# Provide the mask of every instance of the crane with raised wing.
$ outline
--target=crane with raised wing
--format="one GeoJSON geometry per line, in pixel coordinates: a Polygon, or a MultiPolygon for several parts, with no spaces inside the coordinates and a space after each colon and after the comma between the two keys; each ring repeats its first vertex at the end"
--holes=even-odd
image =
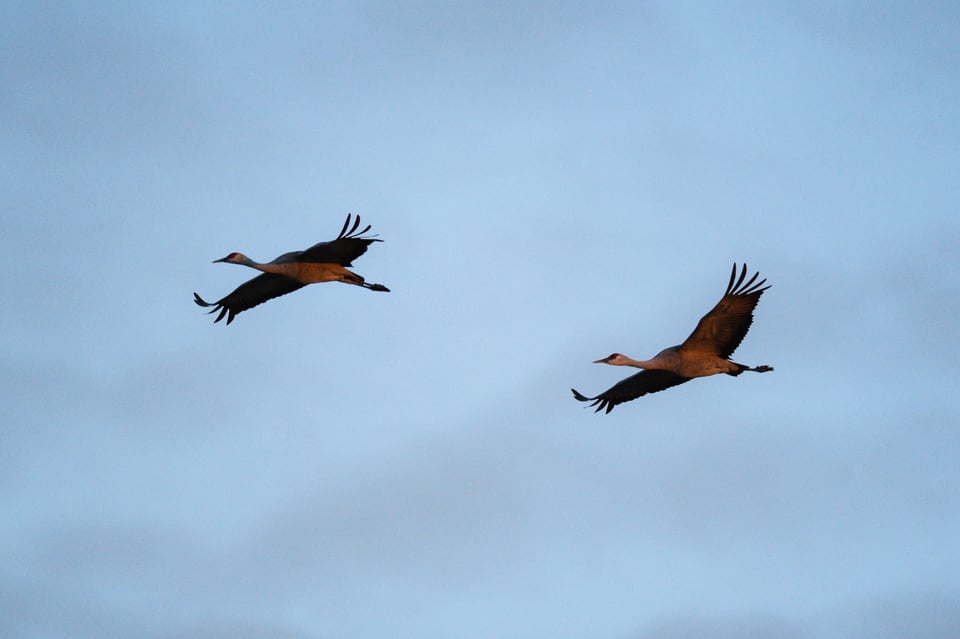
{"type": "Polygon", "coordinates": [[[594,362],[618,366],[629,366],[645,370],[624,379],[596,397],[587,397],[571,388],[575,399],[584,402],[591,401],[597,412],[604,410],[608,414],[616,405],[687,382],[691,379],[723,373],[735,377],[746,371],[762,373],[772,371],[772,367],[765,365],[752,367],[734,362],[729,359],[745,337],[752,323],[754,310],[763,292],[769,288],[764,279],[756,283],[759,272],[744,283],[747,272],[746,263],[737,279],[737,266],[735,262],[726,292],[712,310],[702,317],[693,332],[682,344],[665,349],[649,360],[635,360],[617,352],[594,362]]]}
{"type": "Polygon", "coordinates": [[[371,229],[370,224],[358,232],[360,217],[356,216],[351,226],[351,217],[349,213],[341,231],[335,240],[318,243],[305,250],[286,253],[267,263],[259,263],[236,251],[213,263],[223,262],[244,265],[263,273],[244,283],[226,296],[214,303],[206,302],[194,291],[194,302],[203,307],[214,307],[209,313],[219,312],[215,324],[227,316],[227,324],[231,323],[237,314],[269,300],[295,291],[308,284],[333,281],[338,281],[363,287],[373,291],[390,292],[383,284],[367,283],[363,277],[347,269],[353,261],[365,253],[370,243],[383,241],[370,236],[364,237],[365,233],[371,229]]]}

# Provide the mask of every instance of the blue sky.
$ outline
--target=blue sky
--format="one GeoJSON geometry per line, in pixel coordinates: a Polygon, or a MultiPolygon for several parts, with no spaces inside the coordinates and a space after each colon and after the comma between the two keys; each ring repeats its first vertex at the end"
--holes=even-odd
{"type": "Polygon", "coordinates": [[[144,638],[525,637],[640,639],[957,637],[960,628],[960,446],[956,324],[960,311],[960,223],[958,219],[960,12],[950,3],[734,3],[350,3],[254,5],[7,3],[0,43],[3,295],[0,403],[0,634],[11,637],[144,638]],[[776,366],[775,374],[702,379],[595,415],[570,397],[570,386],[594,395],[629,372],[590,363],[616,350],[641,359],[682,340],[722,293],[733,261],[745,261],[771,282],[736,360],[776,366]],[[192,291],[216,300],[254,273],[209,261],[239,250],[261,261],[335,237],[347,212],[360,214],[384,240],[356,262],[356,272],[392,288],[386,295],[337,284],[312,286],[216,325],[192,303],[192,291]]]}

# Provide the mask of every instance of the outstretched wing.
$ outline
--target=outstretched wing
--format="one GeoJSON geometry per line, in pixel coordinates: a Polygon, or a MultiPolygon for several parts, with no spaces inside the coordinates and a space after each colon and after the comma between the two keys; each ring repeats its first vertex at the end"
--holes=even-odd
{"type": "Polygon", "coordinates": [[[686,382],[691,378],[681,376],[671,372],[662,370],[643,370],[619,382],[606,391],[594,397],[586,397],[574,389],[571,389],[576,399],[583,402],[592,401],[591,407],[596,406],[595,413],[603,409],[607,414],[618,404],[630,401],[647,394],[661,391],[686,382]]]}
{"type": "Polygon", "coordinates": [[[195,303],[203,307],[214,307],[209,313],[220,311],[215,323],[227,316],[227,324],[231,323],[237,314],[276,297],[292,292],[304,286],[304,284],[282,275],[268,273],[264,273],[242,284],[232,292],[215,303],[206,302],[195,292],[195,303]]]}
{"type": "Polygon", "coordinates": [[[360,224],[360,217],[356,215],[351,228],[351,220],[352,216],[348,214],[344,225],[336,240],[316,244],[300,253],[296,259],[301,262],[328,263],[333,263],[345,266],[351,266],[353,260],[364,254],[371,243],[383,241],[372,237],[361,237],[371,228],[369,224],[361,230],[357,230],[360,224]]]}
{"type": "Polygon", "coordinates": [[[726,359],[730,357],[745,337],[753,320],[753,313],[762,293],[771,286],[763,286],[765,279],[754,283],[760,273],[755,273],[751,279],[744,284],[747,268],[745,263],[737,279],[737,266],[735,262],[725,294],[712,310],[701,319],[692,334],[680,345],[680,349],[689,352],[709,353],[726,359]]]}

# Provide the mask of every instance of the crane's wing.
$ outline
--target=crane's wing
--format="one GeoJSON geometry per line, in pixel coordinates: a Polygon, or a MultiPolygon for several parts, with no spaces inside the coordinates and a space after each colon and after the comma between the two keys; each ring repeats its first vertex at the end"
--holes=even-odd
{"type": "Polygon", "coordinates": [[[283,275],[264,273],[246,282],[215,303],[206,302],[195,292],[195,303],[203,307],[214,307],[208,314],[220,311],[215,323],[227,316],[227,324],[231,323],[237,314],[276,297],[295,291],[305,285],[283,275]]]}
{"type": "Polygon", "coordinates": [[[712,310],[702,317],[692,334],[678,348],[687,351],[708,353],[724,358],[729,358],[742,341],[753,321],[753,313],[762,293],[771,286],[763,286],[765,279],[755,283],[759,273],[755,273],[751,279],[744,284],[747,268],[745,263],[737,279],[737,266],[735,262],[725,294],[712,310]]]}
{"type": "Polygon", "coordinates": [[[351,227],[351,215],[348,214],[344,225],[339,235],[335,240],[316,244],[300,253],[296,259],[301,262],[334,263],[344,266],[351,266],[353,260],[364,254],[371,243],[383,241],[369,237],[361,237],[371,228],[369,224],[361,230],[357,230],[360,224],[360,217],[356,216],[351,227]]]}
{"type": "Polygon", "coordinates": [[[574,389],[571,389],[576,399],[583,402],[592,401],[591,407],[596,406],[595,413],[605,409],[607,414],[618,404],[633,400],[646,394],[658,392],[688,381],[692,378],[681,376],[669,371],[659,370],[643,370],[619,382],[606,391],[594,397],[586,397],[574,389]]]}

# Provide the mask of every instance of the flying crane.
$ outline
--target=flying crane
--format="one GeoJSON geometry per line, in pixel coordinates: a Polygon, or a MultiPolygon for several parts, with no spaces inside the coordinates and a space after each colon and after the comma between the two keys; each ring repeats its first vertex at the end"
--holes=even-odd
{"type": "Polygon", "coordinates": [[[772,371],[772,367],[765,365],[751,367],[731,361],[730,357],[744,338],[753,320],[753,313],[762,293],[771,286],[763,286],[765,279],[755,283],[759,272],[744,284],[747,271],[746,263],[737,279],[737,265],[734,263],[728,286],[724,295],[712,310],[702,317],[693,332],[682,344],[665,349],[649,360],[635,360],[617,352],[594,362],[618,366],[629,366],[645,370],[624,379],[596,397],[587,397],[571,388],[575,399],[584,402],[592,401],[591,406],[609,413],[616,405],[687,382],[691,379],[723,373],[735,377],[746,371],[762,373],[772,371]]]}
{"type": "Polygon", "coordinates": [[[390,292],[383,284],[367,283],[363,277],[347,269],[355,259],[364,254],[371,243],[383,241],[372,237],[362,237],[370,228],[370,224],[358,231],[360,216],[356,217],[352,225],[349,213],[340,234],[332,241],[318,243],[305,250],[286,253],[267,263],[257,263],[241,253],[234,252],[212,263],[223,262],[242,265],[259,270],[262,274],[244,283],[226,296],[214,303],[206,302],[194,291],[194,302],[203,307],[214,307],[209,313],[219,312],[215,324],[227,316],[227,324],[231,323],[237,314],[269,300],[295,291],[308,284],[333,281],[338,281],[363,287],[373,291],[390,292]]]}

